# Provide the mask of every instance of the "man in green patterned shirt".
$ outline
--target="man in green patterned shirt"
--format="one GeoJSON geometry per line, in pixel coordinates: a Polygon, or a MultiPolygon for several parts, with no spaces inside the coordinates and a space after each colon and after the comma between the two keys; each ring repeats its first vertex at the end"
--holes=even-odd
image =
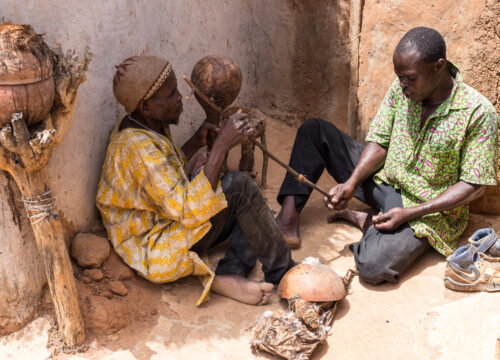
{"type": "MultiPolygon", "coordinates": [[[[324,200],[327,207],[333,210],[328,220],[345,219],[360,227],[365,232],[361,241],[351,246],[360,275],[364,280],[376,284],[384,281],[397,282],[401,273],[419,256],[431,246],[447,257],[457,248],[458,239],[467,226],[469,202],[483,194],[486,185],[495,185],[497,180],[497,140],[498,118],[494,107],[485,97],[463,82],[457,67],[446,59],[446,45],[441,35],[433,29],[421,27],[410,30],[400,41],[393,55],[394,70],[397,76],[385,97],[370,127],[366,147],[340,131],[332,124],[319,119],[309,119],[298,131],[289,165],[316,182],[325,168],[339,184],[330,189],[331,201],[324,200]],[[376,216],[344,209],[354,196],[374,208],[376,216]]],[[[299,215],[311,191],[300,184],[288,173],[277,199],[283,205],[277,220],[290,246],[300,245],[299,228],[299,215]]]]}

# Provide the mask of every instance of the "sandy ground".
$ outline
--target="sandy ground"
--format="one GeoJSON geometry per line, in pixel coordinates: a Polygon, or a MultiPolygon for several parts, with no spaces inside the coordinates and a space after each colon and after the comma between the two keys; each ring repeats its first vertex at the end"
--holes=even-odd
{"type": "MultiPolygon", "coordinates": [[[[354,278],[349,295],[340,304],[327,342],[318,348],[312,359],[500,359],[500,293],[456,293],[445,288],[442,279],[445,263],[444,258],[434,252],[428,252],[405,274],[398,285],[369,286],[354,278]]],[[[36,319],[22,330],[0,339],[0,359],[102,359],[139,360],[196,358],[209,359],[271,359],[268,355],[252,354],[250,347],[252,332],[248,330],[265,310],[280,310],[286,307],[274,293],[271,304],[263,307],[249,306],[212,294],[210,301],[196,309],[195,303],[201,292],[201,285],[196,278],[186,278],[171,284],[156,285],[137,278],[124,282],[129,290],[129,302],[127,326],[115,333],[98,335],[90,331],[87,334],[86,351],[72,354],[64,353],[54,344],[53,315],[50,306],[36,319]]],[[[343,276],[348,268],[354,268],[353,257],[347,246],[361,238],[361,232],[344,222],[326,224],[327,211],[322,204],[320,195],[314,194],[303,212],[301,232],[303,243],[302,248],[293,252],[294,259],[298,261],[313,255],[343,276]]],[[[295,130],[281,123],[274,122],[268,125],[269,148],[282,159],[288,159],[295,130]]],[[[274,211],[279,209],[275,197],[285,171],[272,162],[270,166],[269,183],[264,193],[274,211]]],[[[480,227],[491,226],[500,232],[500,218],[472,215],[469,228],[462,241],[480,227]]],[[[327,174],[318,183],[327,189],[333,182],[327,174]]],[[[260,269],[255,269],[251,276],[257,279],[264,278],[260,269]]],[[[215,262],[221,254],[221,249],[210,256],[215,262]]],[[[230,156],[230,167],[234,167],[236,157],[234,153],[230,156]]],[[[354,202],[352,208],[362,208],[363,204],[354,202]]],[[[112,313],[108,322],[114,322],[112,313]]]]}

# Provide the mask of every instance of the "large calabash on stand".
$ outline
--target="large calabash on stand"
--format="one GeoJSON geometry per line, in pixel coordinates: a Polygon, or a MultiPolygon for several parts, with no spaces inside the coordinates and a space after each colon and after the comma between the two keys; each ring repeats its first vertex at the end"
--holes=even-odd
{"type": "MultiPolygon", "coordinates": [[[[53,302],[60,332],[66,345],[73,346],[82,344],[85,338],[84,324],[81,314],[71,265],[65,245],[61,223],[45,170],[54,147],[60,144],[68,130],[73,115],[78,87],[84,80],[91,54],[86,50],[82,59],[70,50],[65,56],[60,48],[53,52],[43,41],[42,36],[36,34],[29,25],[0,24],[0,169],[8,172],[17,185],[21,199],[11,193],[14,202],[22,201],[31,224],[31,229],[42,261],[53,302]]],[[[24,261],[36,261],[37,257],[21,253],[22,243],[15,245],[11,240],[10,247],[1,246],[0,250],[6,251],[6,258],[0,255],[0,272],[2,285],[11,280],[12,271],[25,272],[24,261]]],[[[11,296],[2,291],[0,295],[0,305],[22,301],[22,297],[11,296]]],[[[0,332],[12,331],[12,322],[5,324],[2,311],[0,332]]],[[[33,267],[26,266],[30,272],[24,277],[18,277],[21,281],[29,281],[33,267]]],[[[34,296],[25,296],[26,301],[31,301],[34,296]]],[[[16,208],[14,212],[19,215],[21,211],[16,208]]],[[[22,325],[27,319],[23,316],[22,325]]]]}
{"type": "MultiPolygon", "coordinates": [[[[0,210],[0,281],[1,285],[0,300],[0,335],[18,330],[35,316],[37,304],[46,280],[44,266],[38,253],[32,229],[22,204],[18,200],[21,196],[16,184],[10,176],[0,170],[0,202],[2,206],[0,210]]],[[[27,115],[28,124],[33,125],[40,122],[49,112],[54,100],[54,87],[52,54],[41,38],[30,29],[24,26],[11,24],[0,24],[0,128],[9,123],[13,112],[22,112],[27,115]]]]}
{"type": "MultiPolygon", "coordinates": [[[[250,123],[256,131],[254,137],[260,137],[262,144],[266,146],[265,133],[265,125],[267,116],[258,110],[252,108],[237,106],[229,107],[237,97],[240,91],[242,84],[242,74],[240,68],[236,62],[229,57],[221,56],[206,56],[200,60],[194,65],[191,76],[191,82],[213,102],[220,108],[225,111],[228,116],[240,109],[248,115],[250,123]]],[[[248,172],[255,177],[254,166],[254,152],[255,146],[247,139],[241,143],[241,156],[239,164],[239,170],[248,172]]],[[[204,110],[208,122],[219,125],[221,115],[195,93],[196,98],[204,110]]],[[[265,188],[268,158],[265,155],[263,159],[262,183],[265,188]]],[[[208,150],[210,150],[215,138],[210,136],[208,140],[208,150]]]]}
{"type": "MultiPolygon", "coordinates": [[[[242,84],[242,75],[238,64],[228,57],[222,56],[207,56],[198,61],[193,68],[191,76],[192,83],[213,101],[217,105],[224,110],[233,103],[240,91],[242,84]]],[[[220,114],[204,101],[197,95],[195,95],[198,101],[204,110],[208,121],[219,126],[220,114]]],[[[209,137],[208,144],[208,148],[211,149],[214,139],[209,137]]]]}

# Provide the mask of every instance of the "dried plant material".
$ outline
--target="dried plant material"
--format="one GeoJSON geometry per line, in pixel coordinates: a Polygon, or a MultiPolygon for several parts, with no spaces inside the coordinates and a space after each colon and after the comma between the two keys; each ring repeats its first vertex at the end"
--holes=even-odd
{"type": "Polygon", "coordinates": [[[253,328],[254,332],[254,338],[252,344],[252,350],[256,351],[258,350],[267,352],[274,355],[282,357],[288,360],[305,360],[309,359],[311,355],[319,344],[325,340],[328,334],[336,309],[336,302],[322,303],[316,303],[308,302],[298,297],[294,297],[289,300],[289,306],[287,311],[283,314],[267,311],[257,321],[253,328]]]}
{"type": "Polygon", "coordinates": [[[349,269],[343,279],[323,264],[317,259],[308,257],[300,264],[289,270],[281,280],[278,290],[281,297],[288,298],[288,310],[283,314],[276,312],[266,311],[257,321],[253,327],[254,337],[251,346],[253,351],[260,350],[290,360],[307,360],[321,342],[325,341],[331,326],[336,309],[337,301],[345,297],[346,291],[349,287],[352,280],[357,271],[349,269]],[[321,290],[333,286],[339,287],[337,282],[341,284],[343,296],[339,298],[339,291],[326,290],[328,300],[322,301],[317,300],[325,297],[321,290]],[[309,301],[298,295],[293,293],[295,291],[302,293],[306,296],[312,296],[314,300],[309,301]]]}

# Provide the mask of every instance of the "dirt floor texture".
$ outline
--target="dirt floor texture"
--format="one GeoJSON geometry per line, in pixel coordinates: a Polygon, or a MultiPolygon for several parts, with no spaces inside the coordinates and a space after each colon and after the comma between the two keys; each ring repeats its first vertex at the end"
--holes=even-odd
{"type": "MultiPolygon", "coordinates": [[[[140,360],[202,358],[207,359],[272,359],[267,355],[252,353],[250,346],[253,333],[249,330],[265,310],[282,311],[287,307],[274,292],[270,305],[260,307],[247,305],[213,294],[207,303],[198,308],[194,305],[202,288],[196,278],[185,278],[170,284],[157,285],[138,277],[111,251],[101,264],[94,262],[86,268],[74,263],[81,306],[87,328],[87,340],[80,349],[68,351],[62,344],[56,330],[50,296],[45,292],[40,305],[39,317],[22,330],[0,338],[0,359],[41,359],[74,360],[93,359],[140,360]]],[[[500,357],[500,308],[500,293],[458,293],[445,288],[442,280],[445,264],[444,258],[431,250],[412,266],[397,285],[388,284],[376,287],[362,283],[356,276],[346,299],[340,302],[327,342],[317,348],[311,359],[494,359],[500,357]]],[[[326,223],[327,212],[322,203],[322,197],[315,193],[303,212],[301,233],[303,238],[303,248],[292,252],[294,259],[298,261],[313,255],[341,275],[354,266],[352,254],[348,249],[348,244],[360,240],[361,232],[344,222],[326,223]]],[[[288,158],[295,129],[273,120],[267,129],[270,149],[282,159],[288,158]]],[[[271,162],[269,184],[264,193],[274,211],[279,210],[275,197],[285,171],[271,162]]],[[[500,232],[500,219],[495,217],[472,215],[469,228],[464,236],[463,241],[479,228],[490,226],[500,232]]],[[[334,182],[325,174],[318,184],[327,188],[334,182]]],[[[210,255],[213,264],[223,254],[223,249],[218,249],[210,255]]],[[[231,153],[229,166],[236,167],[238,151],[231,153]]],[[[263,279],[263,273],[257,267],[250,276],[255,279],[263,279]]],[[[365,205],[354,201],[350,207],[360,209],[365,205]]],[[[93,236],[94,243],[100,243],[99,236],[93,236]]],[[[96,246],[106,253],[106,247],[96,246]]],[[[261,162],[261,155],[257,154],[257,161],[261,162]]],[[[102,254],[93,254],[99,260],[102,254]]],[[[78,256],[77,248],[72,256],[78,256]]]]}

